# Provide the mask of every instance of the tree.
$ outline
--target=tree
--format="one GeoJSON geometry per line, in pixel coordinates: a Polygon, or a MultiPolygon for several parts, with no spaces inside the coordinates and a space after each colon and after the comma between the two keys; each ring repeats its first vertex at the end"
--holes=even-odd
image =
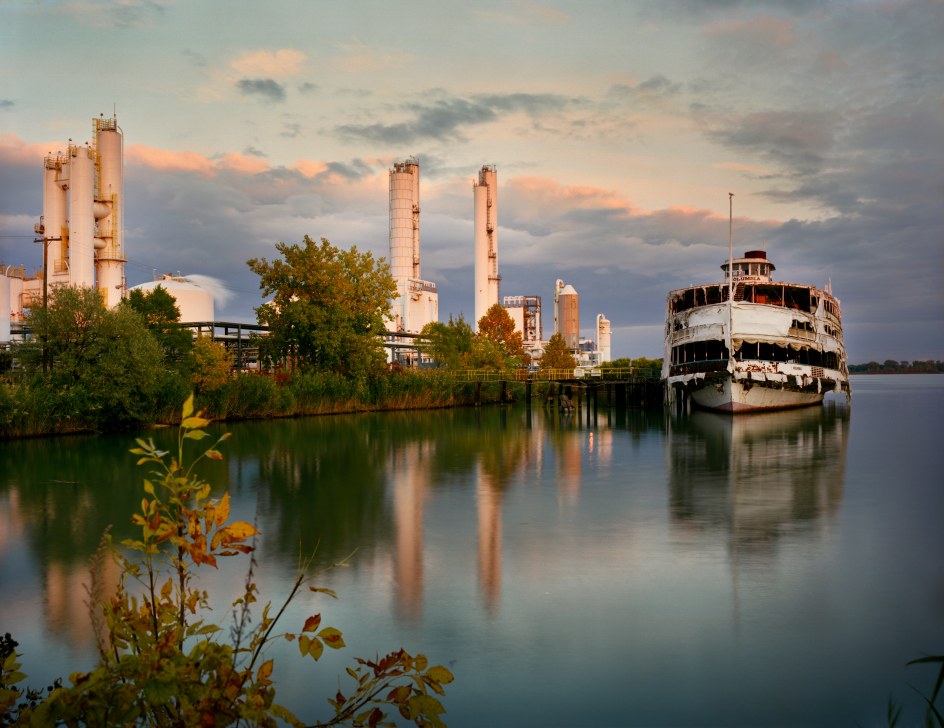
{"type": "Polygon", "coordinates": [[[555,369],[564,370],[573,370],[576,366],[576,360],[568,348],[562,334],[556,333],[550,339],[546,345],[540,361],[540,368],[543,370],[551,370],[555,369]]]}
{"type": "Polygon", "coordinates": [[[450,317],[448,324],[437,322],[430,322],[425,325],[421,332],[426,341],[423,345],[423,350],[438,366],[454,370],[466,369],[471,367],[470,363],[475,335],[468,323],[460,315],[457,320],[450,317]]]}
{"type": "Polygon", "coordinates": [[[232,356],[221,343],[211,341],[209,337],[200,336],[193,343],[193,370],[191,374],[191,384],[197,394],[222,387],[230,378],[232,370],[233,360],[232,356]]]}
{"type": "MultiPolygon", "coordinates": [[[[103,428],[122,427],[148,418],[162,371],[160,348],[139,314],[126,305],[108,311],[97,292],[92,288],[62,286],[56,288],[46,309],[38,308],[31,311],[30,322],[35,340],[44,342],[50,370],[43,380],[55,389],[68,391],[92,426],[103,428]]],[[[38,368],[42,351],[35,346],[25,351],[24,362],[38,368]]]]}
{"type": "Polygon", "coordinates": [[[282,260],[251,259],[246,263],[260,278],[260,288],[265,296],[274,295],[273,301],[256,308],[259,323],[271,327],[270,335],[262,340],[261,355],[270,362],[282,360],[306,370],[327,371],[349,376],[357,376],[382,370],[386,359],[379,336],[384,332],[391,300],[396,297],[396,284],[384,259],[375,260],[370,252],[360,253],[355,246],[348,250],[337,249],[324,237],[319,244],[306,235],[301,245],[275,244],[282,260]]]}
{"type": "Polygon", "coordinates": [[[497,303],[492,305],[478,322],[478,328],[479,336],[499,345],[509,366],[520,366],[525,357],[521,332],[517,331],[513,319],[505,308],[497,303]]]}
{"type": "Polygon", "coordinates": [[[174,297],[163,286],[159,285],[148,292],[138,289],[132,289],[123,305],[127,305],[142,316],[164,352],[165,360],[169,362],[180,362],[190,350],[193,340],[191,331],[171,324],[178,324],[180,320],[180,310],[174,297]]]}

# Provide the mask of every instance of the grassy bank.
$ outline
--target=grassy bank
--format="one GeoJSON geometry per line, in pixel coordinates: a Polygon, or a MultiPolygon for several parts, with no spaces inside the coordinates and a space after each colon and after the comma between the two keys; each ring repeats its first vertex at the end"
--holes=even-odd
{"type": "MultiPolygon", "coordinates": [[[[196,405],[215,420],[229,421],[247,419],[306,416],[356,412],[441,408],[475,404],[475,383],[453,381],[448,375],[436,370],[408,370],[400,372],[386,372],[373,377],[347,378],[328,373],[269,374],[244,373],[233,376],[218,386],[196,392],[196,405]]],[[[176,424],[179,420],[180,405],[188,394],[188,383],[168,375],[150,401],[110,403],[79,386],[54,385],[41,379],[24,382],[5,382],[0,385],[0,439],[137,428],[155,424],[176,424]]],[[[483,382],[478,399],[483,404],[499,402],[501,394],[499,382],[483,382]]],[[[519,400],[524,394],[523,385],[509,384],[506,396],[519,400]]]]}

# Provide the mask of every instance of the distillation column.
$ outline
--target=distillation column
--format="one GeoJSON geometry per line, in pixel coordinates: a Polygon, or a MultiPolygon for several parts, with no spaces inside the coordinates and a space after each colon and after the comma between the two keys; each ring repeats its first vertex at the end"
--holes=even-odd
{"type": "Polygon", "coordinates": [[[42,220],[35,232],[40,236],[38,240],[44,244],[43,266],[47,276],[47,284],[68,282],[68,254],[69,228],[67,222],[68,194],[70,170],[69,155],[58,154],[47,156],[44,160],[43,213],[42,220]]]}
{"type": "Polygon", "coordinates": [[[497,254],[497,171],[495,165],[484,165],[479,173],[478,183],[474,183],[474,272],[475,283],[474,304],[474,325],[477,331],[477,324],[491,306],[499,302],[499,281],[497,254]]]}
{"type": "Polygon", "coordinates": [[[111,308],[119,303],[125,288],[124,267],[125,259],[123,241],[123,134],[115,119],[98,118],[94,120],[94,127],[99,166],[98,185],[95,210],[98,232],[96,243],[96,275],[98,288],[107,307],[111,308]]]}
{"type": "Polygon", "coordinates": [[[95,287],[95,270],[94,266],[95,246],[95,211],[94,207],[95,163],[95,151],[87,146],[70,146],[69,151],[71,174],[71,185],[69,189],[69,251],[68,260],[70,285],[78,287],[95,287]]]}

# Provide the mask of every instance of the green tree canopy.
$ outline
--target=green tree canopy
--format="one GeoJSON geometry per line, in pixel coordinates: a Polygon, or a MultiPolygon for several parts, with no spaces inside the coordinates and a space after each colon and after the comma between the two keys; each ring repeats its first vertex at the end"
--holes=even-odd
{"type": "Polygon", "coordinates": [[[634,358],[625,357],[605,362],[602,362],[600,366],[605,369],[632,369],[638,374],[650,377],[659,377],[661,372],[662,362],[662,358],[654,359],[643,357],[634,358]]]}
{"type": "Polygon", "coordinates": [[[149,413],[162,371],[161,349],[140,315],[128,306],[119,306],[109,311],[94,288],[60,286],[55,288],[46,310],[38,307],[31,312],[30,321],[35,343],[24,351],[23,363],[39,368],[43,343],[46,349],[49,364],[48,383],[54,387],[68,387],[85,396],[87,410],[95,414],[92,422],[102,428],[114,428],[145,419],[149,413]]]}
{"type": "Polygon", "coordinates": [[[322,237],[319,244],[306,235],[301,245],[278,243],[275,248],[282,258],[270,262],[264,258],[246,261],[250,269],[260,277],[260,288],[265,296],[273,295],[273,300],[255,309],[259,323],[270,326],[271,334],[261,340],[260,354],[269,361],[286,360],[302,369],[333,372],[348,376],[366,374],[383,368],[385,357],[380,338],[392,299],[396,297],[396,284],[384,259],[375,260],[370,252],[360,253],[355,246],[348,250],[339,249],[322,237]]]}
{"type": "Polygon", "coordinates": [[[478,328],[479,336],[498,345],[506,360],[506,366],[521,366],[525,357],[521,332],[517,331],[513,319],[505,308],[497,303],[492,305],[478,322],[478,328]]]}
{"type": "Polygon", "coordinates": [[[165,359],[169,361],[180,361],[191,349],[193,337],[189,330],[167,325],[180,323],[180,311],[175,299],[163,286],[159,285],[149,291],[132,289],[123,305],[127,305],[142,316],[164,352],[165,359]]]}
{"type": "Polygon", "coordinates": [[[550,339],[546,345],[540,361],[540,367],[542,370],[565,369],[574,369],[577,363],[567,346],[563,336],[556,332],[550,339]]]}
{"type": "Polygon", "coordinates": [[[438,366],[454,370],[466,369],[471,367],[471,359],[475,334],[461,315],[456,319],[450,318],[447,324],[439,322],[431,322],[425,325],[421,332],[428,342],[424,346],[424,351],[438,366]]]}

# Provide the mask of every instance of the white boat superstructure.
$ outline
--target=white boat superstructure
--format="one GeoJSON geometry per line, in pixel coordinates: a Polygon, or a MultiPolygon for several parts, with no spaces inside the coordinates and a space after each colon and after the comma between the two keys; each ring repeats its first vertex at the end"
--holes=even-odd
{"type": "Polygon", "coordinates": [[[770,277],[775,268],[765,251],[748,251],[743,258],[731,258],[721,266],[725,273],[725,281],[673,290],[668,294],[662,378],[665,386],[667,405],[689,398],[697,405],[709,409],[732,412],[763,411],[821,404],[825,393],[832,391],[851,395],[842,330],[840,303],[828,289],[775,281],[770,277]]]}

